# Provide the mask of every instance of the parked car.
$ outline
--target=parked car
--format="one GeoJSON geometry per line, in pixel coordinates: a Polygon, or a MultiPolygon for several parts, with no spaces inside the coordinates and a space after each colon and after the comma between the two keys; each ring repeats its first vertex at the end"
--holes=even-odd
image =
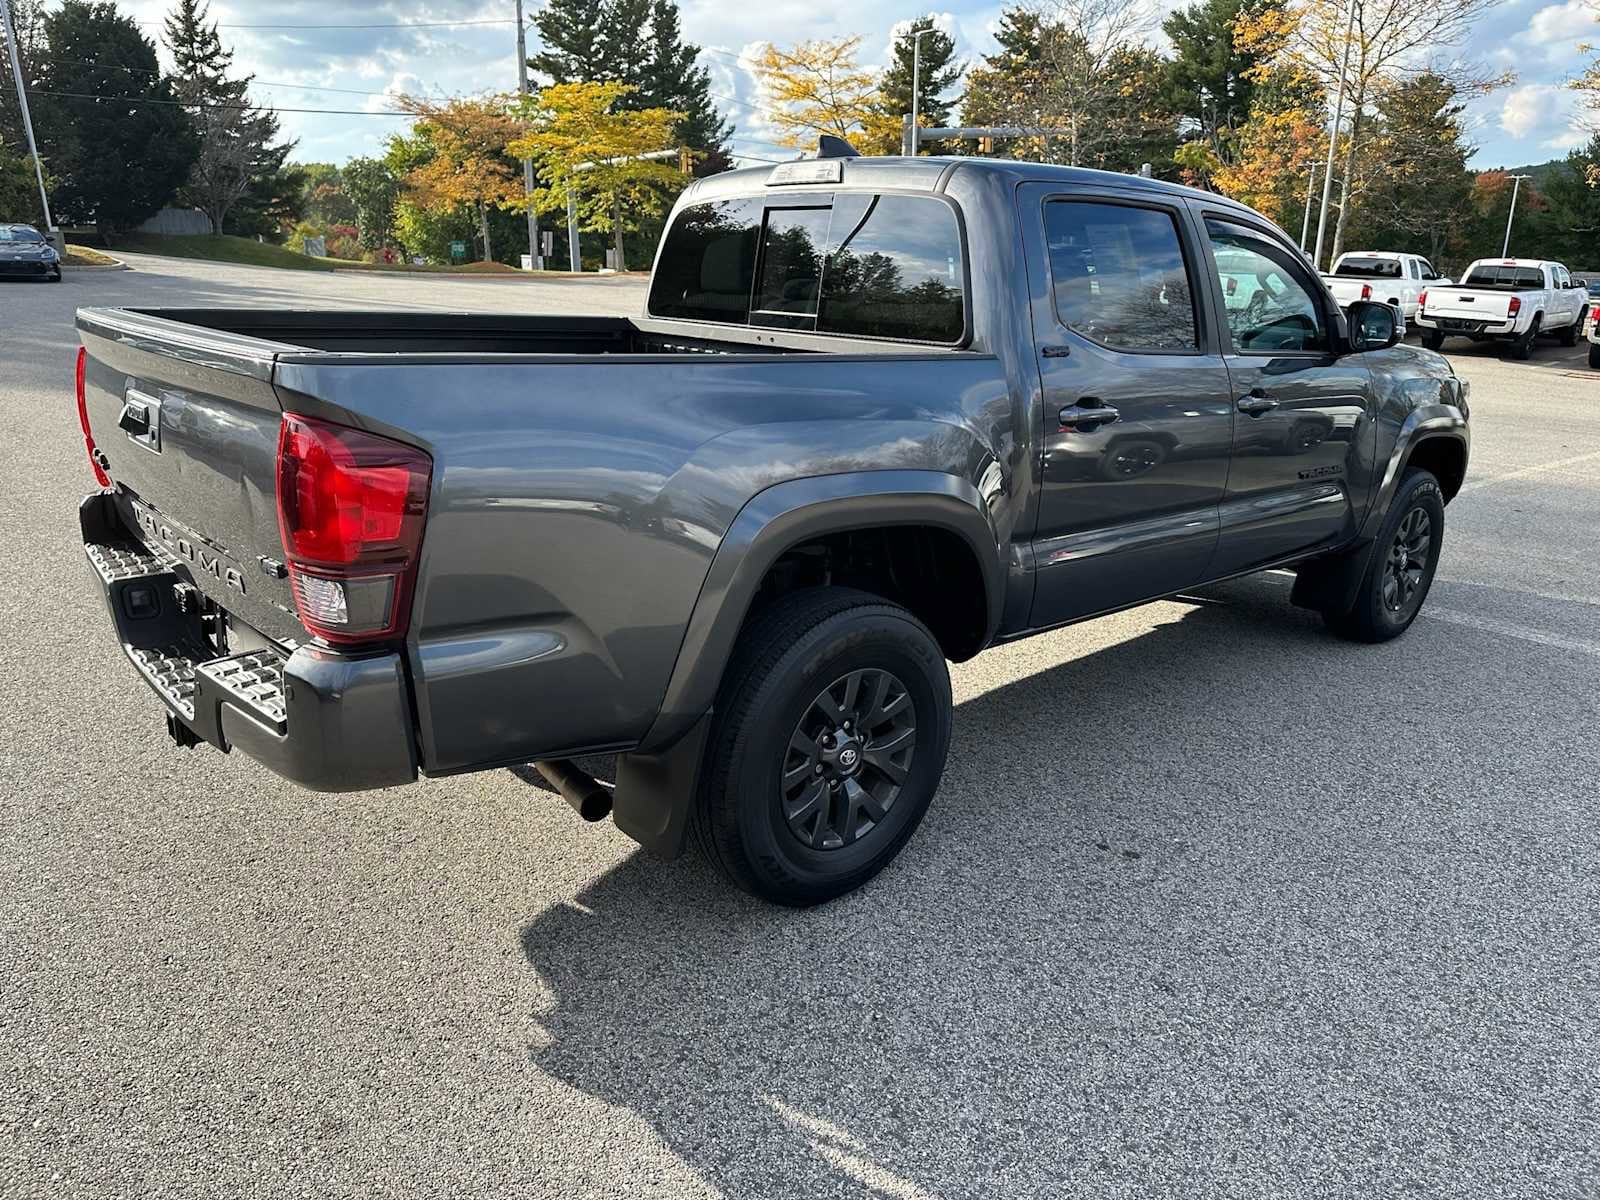
{"type": "Polygon", "coordinates": [[[1542,334],[1558,336],[1564,346],[1575,346],[1588,305],[1588,282],[1572,278],[1562,263],[1546,260],[1503,259],[1473,261],[1461,286],[1430,286],[1421,297],[1417,320],[1425,347],[1439,349],[1447,336],[1465,335],[1475,342],[1507,341],[1512,358],[1528,359],[1536,338],[1542,334]]]}
{"type": "Polygon", "coordinates": [[[40,232],[30,226],[19,224],[0,224],[0,277],[19,277],[39,279],[59,283],[62,279],[61,257],[40,232]]]}
{"type": "Polygon", "coordinates": [[[1420,296],[1427,287],[1449,285],[1452,281],[1438,274],[1426,258],[1414,254],[1383,251],[1352,251],[1341,254],[1336,260],[1331,272],[1321,277],[1341,309],[1347,309],[1352,302],[1367,300],[1386,303],[1399,310],[1407,327],[1414,324],[1420,296]]]}
{"type": "MultiPolygon", "coordinates": [[[[940,783],[954,718],[947,667],[996,644],[1266,567],[1296,570],[1292,596],[1347,638],[1376,643],[1402,634],[1426,598],[1468,457],[1468,392],[1442,356],[1400,344],[1390,308],[1357,301],[1346,320],[1290,240],[1260,214],[1219,196],[1148,179],[1063,167],[966,159],[825,157],[694,180],[672,210],[639,318],[197,309],[81,309],[77,392],[85,442],[100,487],[80,509],[87,556],[123,650],[162,702],[177,743],[240,751],[309,788],[337,792],[533,761],[570,802],[669,857],[692,838],[733,882],[783,904],[812,904],[857,886],[893,859],[915,830],[940,783]],[[615,788],[605,787],[572,760],[615,751],[615,788]],[[1225,291],[1222,259],[1265,298],[1225,291]]],[[[1067,753],[1095,706],[1084,694],[1079,714],[1039,714],[1067,753]]]]}

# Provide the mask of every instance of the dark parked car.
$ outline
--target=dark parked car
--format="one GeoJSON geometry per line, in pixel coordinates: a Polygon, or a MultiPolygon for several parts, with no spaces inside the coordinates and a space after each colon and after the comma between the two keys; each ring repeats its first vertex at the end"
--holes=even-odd
{"type": "Polygon", "coordinates": [[[175,739],[242,751],[308,787],[337,792],[533,761],[585,816],[605,815],[658,854],[675,855],[691,837],[734,882],[781,903],[815,903],[861,884],[899,853],[927,809],[943,771],[953,715],[947,666],[998,643],[1266,567],[1295,569],[1293,597],[1351,639],[1378,643],[1407,629],[1427,594],[1468,457],[1467,392],[1443,357],[1398,343],[1391,308],[1356,302],[1347,322],[1293,243],[1259,214],[1222,198],[1146,179],[1059,167],[953,159],[822,158],[696,180],[679,199],[659,251],[644,313],[636,319],[233,310],[81,310],[78,397],[99,489],[80,511],[88,557],[124,649],[164,703],[175,739]],[[1271,284],[1269,304],[1225,288],[1216,256],[1271,284]],[[618,753],[614,791],[578,770],[577,755],[618,753]]]}
{"type": "Polygon", "coordinates": [[[61,283],[62,272],[60,255],[37,230],[28,225],[0,224],[0,277],[23,277],[61,283]]]}

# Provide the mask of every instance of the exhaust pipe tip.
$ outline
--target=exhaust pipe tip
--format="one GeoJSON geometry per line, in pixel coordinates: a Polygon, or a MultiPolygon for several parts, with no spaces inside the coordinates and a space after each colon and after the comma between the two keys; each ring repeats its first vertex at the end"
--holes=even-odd
{"type": "Polygon", "coordinates": [[[556,789],[575,811],[587,822],[598,822],[610,815],[612,808],[612,791],[592,776],[578,768],[570,759],[540,761],[533,764],[543,778],[556,789]]]}

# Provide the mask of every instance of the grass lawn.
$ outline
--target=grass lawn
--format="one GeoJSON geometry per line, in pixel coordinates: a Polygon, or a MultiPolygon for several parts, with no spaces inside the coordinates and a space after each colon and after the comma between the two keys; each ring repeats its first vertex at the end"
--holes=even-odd
{"type": "Polygon", "coordinates": [[[69,243],[66,247],[66,254],[63,261],[65,266],[116,266],[117,260],[91,248],[76,244],[69,243]]]}
{"type": "Polygon", "coordinates": [[[173,236],[130,233],[118,237],[110,249],[175,257],[314,271],[330,271],[341,265],[331,260],[314,258],[291,251],[283,247],[259,242],[252,239],[225,235],[195,235],[173,236]]]}

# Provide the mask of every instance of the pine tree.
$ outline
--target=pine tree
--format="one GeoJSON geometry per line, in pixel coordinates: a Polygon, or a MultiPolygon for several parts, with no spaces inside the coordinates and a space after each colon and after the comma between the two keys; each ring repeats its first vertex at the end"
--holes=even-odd
{"type": "Polygon", "coordinates": [[[1257,20],[1265,9],[1282,9],[1282,0],[1201,0],[1168,16],[1161,27],[1173,44],[1174,54],[1164,67],[1163,97],[1172,110],[1191,122],[1212,152],[1220,157],[1227,155],[1226,140],[1247,120],[1256,88],[1252,71],[1262,60],[1262,55],[1238,44],[1234,36],[1235,25],[1243,13],[1257,20]]]}
{"type": "Polygon", "coordinates": [[[732,132],[709,96],[709,73],[698,65],[700,47],[683,42],[676,0],[553,0],[534,20],[544,47],[528,60],[531,68],[555,84],[585,82],[619,82],[638,90],[625,94],[617,103],[627,109],[663,108],[685,114],[675,133],[680,143],[696,153],[696,174],[710,174],[732,165],[725,146],[732,132]]]}
{"type": "Polygon", "coordinates": [[[956,43],[948,34],[936,29],[933,16],[916,17],[896,35],[891,61],[879,81],[880,103],[885,115],[897,120],[911,112],[914,77],[919,95],[917,108],[922,125],[935,127],[948,125],[954,104],[943,96],[961,77],[964,65],[954,61],[956,43]],[[920,70],[918,74],[914,38],[917,33],[934,30],[921,39],[920,70]]]}
{"type": "Polygon", "coordinates": [[[178,0],[178,6],[164,21],[165,41],[174,58],[176,78],[187,83],[199,80],[224,78],[232,62],[232,52],[222,47],[215,22],[208,23],[208,0],[178,0]]]}
{"type": "Polygon", "coordinates": [[[200,152],[183,195],[188,201],[206,212],[216,233],[222,233],[232,209],[254,190],[258,203],[252,205],[252,224],[259,224],[261,212],[280,206],[280,174],[293,143],[274,145],[280,131],[277,115],[270,109],[254,106],[247,96],[253,76],[231,79],[232,52],[222,46],[215,21],[210,21],[206,0],[180,0],[165,24],[166,42],[176,64],[176,92],[187,106],[200,138],[200,152]]]}
{"type": "Polygon", "coordinates": [[[660,107],[685,114],[676,129],[678,140],[696,153],[695,175],[710,175],[727,169],[732,165],[726,144],[734,129],[725,121],[710,95],[709,72],[698,64],[700,47],[682,41],[678,7],[675,0],[654,0],[650,21],[650,53],[639,81],[641,107],[660,107]]]}
{"type": "Polygon", "coordinates": [[[528,59],[531,68],[554,84],[612,78],[606,67],[604,46],[605,40],[606,5],[600,0],[552,0],[533,20],[544,49],[528,59]]]}

